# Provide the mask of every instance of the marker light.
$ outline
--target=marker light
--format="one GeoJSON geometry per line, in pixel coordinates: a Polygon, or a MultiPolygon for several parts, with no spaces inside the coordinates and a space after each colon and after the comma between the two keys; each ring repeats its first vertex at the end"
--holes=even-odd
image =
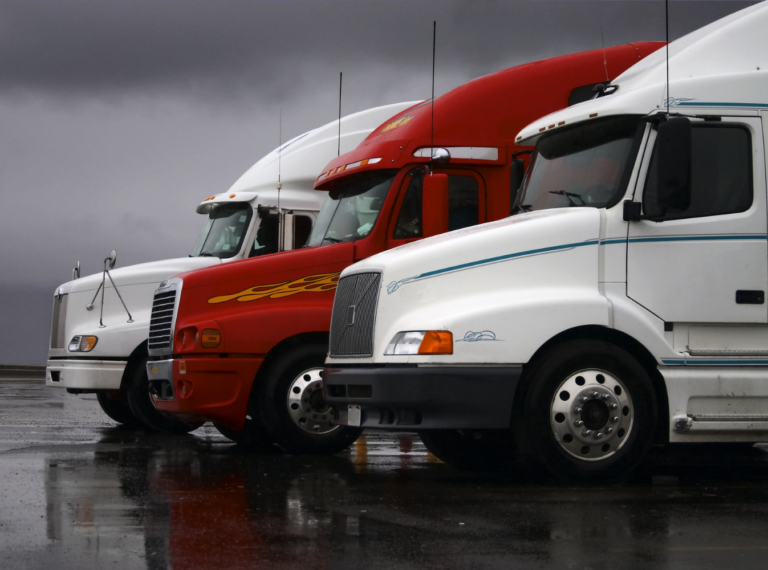
{"type": "Polygon", "coordinates": [[[207,328],[202,331],[201,340],[201,344],[203,348],[215,348],[219,346],[221,341],[221,332],[215,329],[207,328]]]}
{"type": "Polygon", "coordinates": [[[78,335],[73,337],[68,347],[68,352],[90,352],[96,346],[98,339],[94,336],[84,336],[78,335]]]}
{"type": "Polygon", "coordinates": [[[392,339],[385,349],[385,355],[404,355],[427,354],[453,354],[453,344],[452,333],[449,331],[404,331],[396,334],[392,339]]]}

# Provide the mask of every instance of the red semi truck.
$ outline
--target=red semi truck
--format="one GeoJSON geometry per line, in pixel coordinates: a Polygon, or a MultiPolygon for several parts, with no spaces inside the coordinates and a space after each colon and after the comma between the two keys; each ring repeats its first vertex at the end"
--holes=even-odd
{"type": "MultiPolygon", "coordinates": [[[[642,42],[547,59],[497,72],[469,82],[430,102],[423,102],[400,113],[373,131],[358,148],[333,160],[319,177],[314,188],[330,191],[305,248],[181,274],[161,284],[156,292],[150,328],[148,374],[150,390],[157,408],[180,419],[211,421],[225,436],[258,449],[275,443],[292,452],[335,452],[349,446],[359,435],[359,429],[334,424],[335,411],[323,402],[321,376],[328,347],[331,312],[339,273],[349,265],[377,253],[443,231],[462,228],[507,217],[522,174],[526,149],[515,145],[514,135],[536,118],[595,96],[595,86],[617,75],[664,44],[656,42],[642,42]]],[[[354,293],[358,298],[366,294],[364,288],[354,293]]],[[[347,315],[362,320],[368,315],[347,315]]]]}

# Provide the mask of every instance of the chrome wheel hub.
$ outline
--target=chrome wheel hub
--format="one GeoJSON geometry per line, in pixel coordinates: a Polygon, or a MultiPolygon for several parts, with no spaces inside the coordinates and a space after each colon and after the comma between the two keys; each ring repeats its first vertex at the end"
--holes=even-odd
{"type": "Polygon", "coordinates": [[[612,455],[623,446],[632,428],[634,411],[631,398],[623,383],[616,377],[605,371],[589,369],[575,373],[562,382],[554,394],[550,412],[550,423],[556,439],[560,446],[569,454],[582,460],[593,461],[604,459],[612,455]]]}
{"type": "Polygon", "coordinates": [[[325,434],[337,429],[339,426],[330,424],[336,415],[333,408],[325,403],[322,394],[322,368],[313,368],[300,373],[291,383],[287,398],[288,413],[296,425],[304,431],[314,434],[325,434]]]}

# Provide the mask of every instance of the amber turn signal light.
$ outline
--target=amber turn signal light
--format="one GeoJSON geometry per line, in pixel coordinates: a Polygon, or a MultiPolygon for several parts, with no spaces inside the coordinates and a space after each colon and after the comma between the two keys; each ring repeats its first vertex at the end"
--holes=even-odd
{"type": "Polygon", "coordinates": [[[221,334],[219,330],[213,329],[208,328],[203,330],[201,336],[201,344],[203,348],[215,348],[219,346],[221,342],[221,334]]]}
{"type": "Polygon", "coordinates": [[[424,333],[424,337],[419,347],[418,354],[453,354],[453,340],[451,331],[427,331],[424,333]]]}

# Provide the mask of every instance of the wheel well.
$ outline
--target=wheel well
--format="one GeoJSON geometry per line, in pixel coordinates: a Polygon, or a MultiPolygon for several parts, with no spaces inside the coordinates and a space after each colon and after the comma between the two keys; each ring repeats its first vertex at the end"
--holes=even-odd
{"type": "Polygon", "coordinates": [[[138,345],[134,350],[129,357],[128,361],[121,380],[120,390],[125,390],[129,387],[132,378],[137,368],[148,355],[148,343],[146,340],[138,345]]]}
{"type": "Polygon", "coordinates": [[[667,443],[669,435],[669,413],[668,396],[664,379],[659,371],[656,360],[647,348],[632,337],[623,332],[596,325],[589,325],[566,330],[552,338],[539,348],[530,360],[528,364],[524,365],[524,370],[536,368],[538,363],[545,353],[554,346],[570,340],[601,340],[615,345],[629,352],[644,367],[652,381],[657,400],[658,414],[657,430],[654,438],[656,443],[667,443]]]}
{"type": "Polygon", "coordinates": [[[269,372],[270,368],[285,355],[301,345],[309,343],[320,343],[327,346],[329,342],[329,333],[325,332],[312,332],[308,333],[304,333],[285,339],[276,345],[270,350],[259,369],[256,375],[251,392],[253,394],[254,387],[258,386],[264,378],[269,372]]]}

